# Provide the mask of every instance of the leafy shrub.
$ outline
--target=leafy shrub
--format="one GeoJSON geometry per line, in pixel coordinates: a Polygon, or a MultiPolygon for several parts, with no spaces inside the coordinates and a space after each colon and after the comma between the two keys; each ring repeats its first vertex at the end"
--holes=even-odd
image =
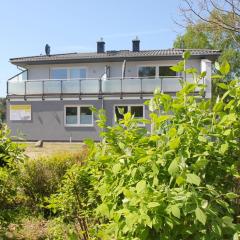
{"type": "MultiPolygon", "coordinates": [[[[17,187],[15,166],[23,160],[25,156],[24,151],[20,144],[15,143],[10,139],[9,134],[10,132],[6,125],[1,125],[0,132],[0,226],[4,226],[15,217],[17,212],[15,208],[19,205],[21,200],[17,196],[17,187]]],[[[0,230],[1,232],[1,227],[0,230]]]]}
{"type": "Polygon", "coordinates": [[[75,165],[66,172],[61,185],[56,194],[51,195],[49,202],[48,208],[52,210],[56,214],[62,217],[62,222],[70,224],[75,226],[74,231],[70,234],[75,234],[86,240],[86,236],[88,236],[89,232],[94,231],[94,224],[93,209],[97,206],[97,202],[96,195],[93,190],[93,181],[92,177],[88,172],[84,166],[75,165]]]}
{"type": "MultiPolygon", "coordinates": [[[[185,60],[172,68],[179,72],[192,73],[195,80],[194,84],[181,81],[182,89],[175,98],[160,92],[156,91],[154,96],[148,103],[150,112],[150,120],[142,120],[146,124],[152,125],[150,134],[146,129],[138,127],[137,122],[130,113],[125,114],[119,124],[112,127],[106,127],[102,133],[103,142],[98,145],[90,144],[93,149],[87,166],[88,172],[92,174],[95,189],[101,202],[96,209],[96,213],[100,220],[98,236],[104,239],[133,239],[137,240],[156,239],[238,239],[239,226],[237,222],[237,215],[235,201],[239,196],[232,191],[239,176],[239,170],[240,105],[240,87],[239,82],[233,81],[228,85],[224,84],[218,85],[225,90],[225,94],[214,102],[192,94],[198,89],[201,93],[205,86],[197,83],[206,73],[197,76],[195,69],[185,69],[185,60]]],[[[225,75],[228,71],[225,63],[219,74],[225,75]]],[[[105,119],[101,118],[100,124],[103,128],[105,119]]],[[[187,54],[183,57],[187,58],[187,54]]]]}
{"type": "Polygon", "coordinates": [[[85,157],[87,150],[83,150],[82,152],[76,153],[61,153],[50,156],[45,157],[41,157],[37,159],[26,159],[23,163],[18,165],[18,172],[19,182],[23,190],[28,197],[32,200],[34,204],[40,203],[47,197],[56,192],[61,181],[64,175],[69,168],[76,163],[80,164],[85,157]]]}
{"type": "Polygon", "coordinates": [[[23,147],[19,144],[12,141],[10,137],[9,138],[10,131],[7,127],[7,126],[3,124],[4,125],[0,125],[0,167],[6,166],[8,167],[12,167],[12,164],[16,163],[24,159],[24,151],[23,147]]]}

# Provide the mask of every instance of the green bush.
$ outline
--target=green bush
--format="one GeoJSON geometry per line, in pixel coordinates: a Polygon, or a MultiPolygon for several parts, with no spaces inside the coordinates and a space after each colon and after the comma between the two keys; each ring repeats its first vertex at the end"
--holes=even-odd
{"type": "Polygon", "coordinates": [[[48,209],[51,209],[51,211],[61,217],[63,223],[73,225],[75,226],[73,233],[79,236],[84,239],[87,235],[95,229],[94,225],[94,221],[93,210],[97,205],[97,200],[93,185],[92,177],[89,173],[84,166],[74,165],[66,173],[59,189],[56,194],[51,195],[49,199],[48,209]]]}
{"type": "Polygon", "coordinates": [[[1,227],[7,224],[16,217],[17,212],[16,209],[21,203],[21,199],[17,195],[18,187],[16,179],[16,171],[15,166],[25,159],[24,150],[19,144],[12,142],[9,136],[10,132],[6,125],[1,125],[0,132],[0,230],[1,232],[1,227]]]}
{"type": "Polygon", "coordinates": [[[6,167],[11,168],[12,168],[14,164],[18,163],[18,162],[23,160],[25,158],[24,153],[24,148],[19,144],[12,141],[9,135],[10,135],[10,131],[7,127],[7,126],[3,124],[2,126],[0,123],[0,167],[8,166],[6,167]]]}
{"type": "Polygon", "coordinates": [[[31,159],[27,158],[24,162],[18,165],[18,177],[19,183],[22,189],[26,195],[34,204],[42,203],[43,200],[48,197],[52,194],[56,192],[63,177],[66,172],[72,165],[77,164],[81,165],[82,160],[84,159],[86,154],[86,150],[81,151],[83,152],[77,153],[62,153],[56,154],[51,156],[41,157],[37,159],[31,159]]]}
{"type": "MultiPolygon", "coordinates": [[[[142,120],[151,126],[151,132],[138,126],[138,121],[128,112],[120,123],[112,127],[106,127],[102,133],[103,142],[98,145],[90,144],[93,149],[87,167],[93,178],[93,185],[100,199],[96,212],[100,222],[98,236],[102,239],[140,239],[173,239],[238,239],[239,227],[235,201],[239,196],[233,192],[236,181],[239,177],[240,149],[239,145],[240,129],[240,86],[238,81],[233,81],[228,85],[222,83],[218,86],[225,90],[225,94],[214,102],[192,94],[198,89],[201,93],[205,86],[198,83],[205,73],[198,76],[195,69],[185,69],[185,62],[188,54],[184,53],[185,60],[172,68],[177,72],[192,73],[195,80],[194,84],[181,80],[182,88],[175,98],[155,90],[155,95],[148,103],[150,114],[150,120],[142,120]]],[[[219,77],[224,77],[229,69],[229,65],[225,64],[219,67],[219,77]]],[[[105,119],[101,117],[100,124],[103,128],[105,119]]]]}

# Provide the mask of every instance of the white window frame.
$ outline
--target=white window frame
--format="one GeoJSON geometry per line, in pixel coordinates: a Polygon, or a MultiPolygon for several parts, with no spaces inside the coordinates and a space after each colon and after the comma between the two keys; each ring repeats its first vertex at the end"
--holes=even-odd
{"type": "MultiPolygon", "coordinates": [[[[132,113],[131,112],[131,106],[139,106],[143,107],[143,115],[142,119],[145,119],[145,105],[143,104],[124,104],[118,103],[120,104],[114,104],[113,107],[113,114],[114,112],[113,117],[113,123],[117,123],[116,119],[115,118],[116,113],[115,110],[116,107],[127,106],[128,108],[128,112],[132,113]]],[[[145,126],[145,124],[143,123],[138,123],[138,126],[145,126]]]]}
{"type": "Polygon", "coordinates": [[[80,123],[80,119],[81,107],[87,107],[91,108],[94,106],[92,105],[65,105],[64,108],[64,126],[69,127],[93,127],[94,125],[94,115],[92,111],[92,123],[90,124],[82,124],[80,123]],[[77,124],[67,124],[66,121],[66,108],[69,107],[76,107],[77,109],[77,124]]]}
{"type": "Polygon", "coordinates": [[[71,72],[70,74],[71,69],[82,69],[86,70],[86,78],[83,79],[87,79],[88,77],[88,67],[84,66],[72,66],[70,67],[54,67],[50,68],[49,77],[49,79],[54,80],[61,80],[59,79],[55,79],[50,76],[52,75],[51,72],[53,70],[62,69],[66,69],[67,71],[67,79],[60,79],[63,80],[73,80],[75,79],[71,79],[71,72]]]}

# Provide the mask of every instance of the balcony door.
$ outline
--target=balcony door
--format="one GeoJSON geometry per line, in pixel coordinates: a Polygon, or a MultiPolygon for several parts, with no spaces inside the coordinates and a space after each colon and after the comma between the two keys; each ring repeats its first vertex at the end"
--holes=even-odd
{"type": "Polygon", "coordinates": [[[85,79],[87,76],[87,69],[85,68],[74,67],[72,68],[52,68],[50,71],[50,78],[53,80],[65,80],[69,79],[70,80],[74,80],[85,79]]]}
{"type": "Polygon", "coordinates": [[[70,94],[79,94],[81,90],[81,85],[80,81],[86,79],[87,75],[87,69],[82,67],[75,67],[67,68],[61,67],[59,68],[52,68],[50,71],[50,77],[51,81],[45,82],[45,88],[47,92],[70,94]],[[57,81],[52,81],[52,80],[56,80],[57,81]]]}

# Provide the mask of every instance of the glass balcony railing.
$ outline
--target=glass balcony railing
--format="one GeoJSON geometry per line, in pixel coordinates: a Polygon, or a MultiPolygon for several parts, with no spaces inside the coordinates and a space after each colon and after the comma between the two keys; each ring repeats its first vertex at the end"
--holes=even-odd
{"type": "MultiPolygon", "coordinates": [[[[78,95],[92,95],[123,94],[121,93],[132,94],[152,93],[157,87],[164,92],[177,92],[182,89],[179,81],[179,77],[160,77],[158,78],[114,78],[106,80],[92,79],[61,80],[17,80],[13,79],[8,81],[8,95],[47,95],[69,94],[78,95]]],[[[186,79],[190,82],[194,81],[191,79],[186,79]]]]}

